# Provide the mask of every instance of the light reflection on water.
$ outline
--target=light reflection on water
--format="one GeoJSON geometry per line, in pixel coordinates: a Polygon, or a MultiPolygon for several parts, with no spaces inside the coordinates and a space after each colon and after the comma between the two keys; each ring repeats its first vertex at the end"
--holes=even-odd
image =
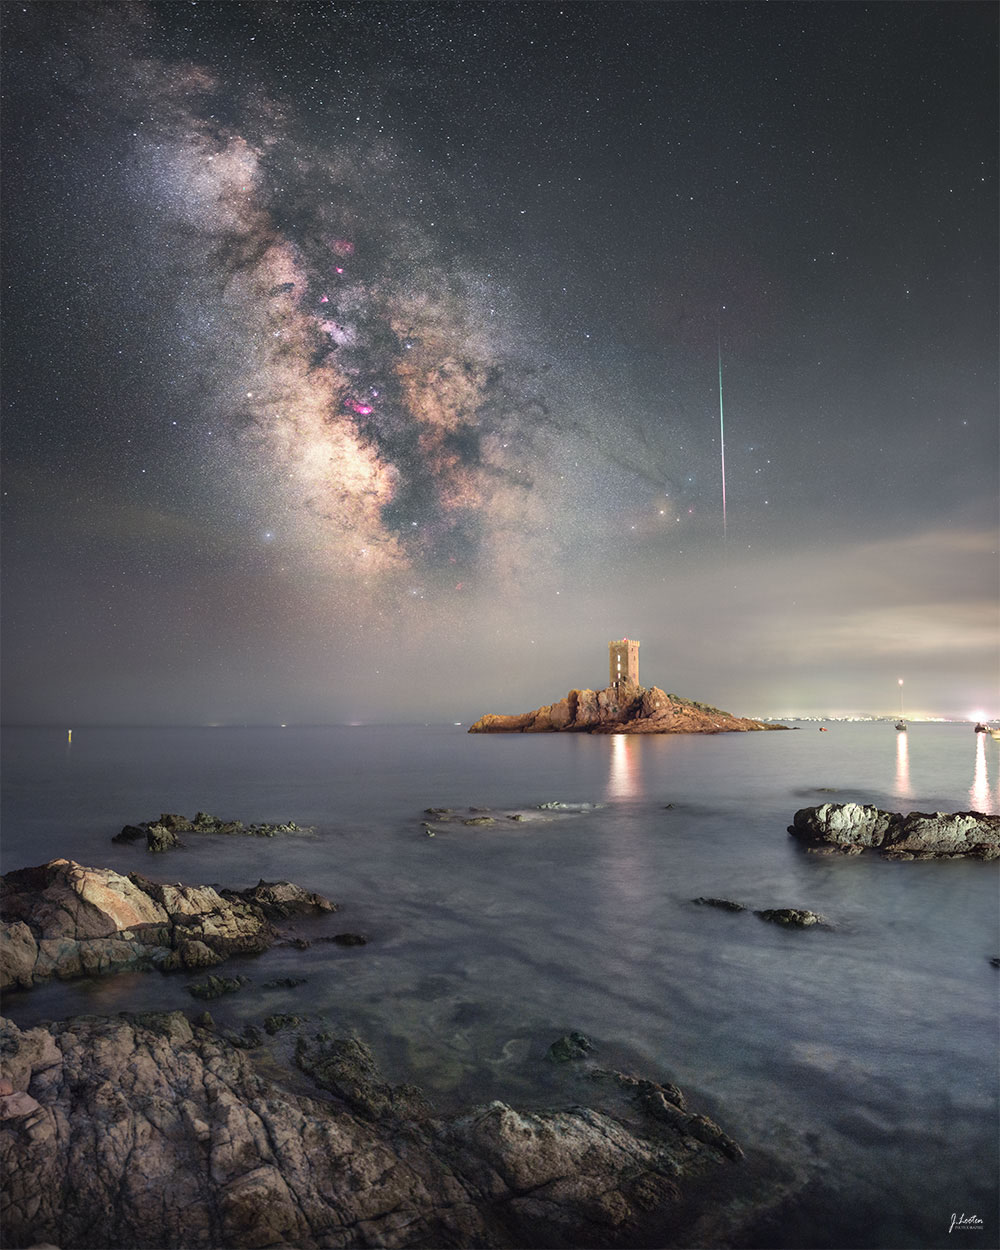
{"type": "Polygon", "coordinates": [[[622,734],[615,734],[610,736],[609,771],[607,790],[607,796],[611,799],[628,799],[638,797],[642,790],[640,770],[639,740],[633,736],[622,734]]]}
{"type": "Polygon", "coordinates": [[[986,812],[991,808],[991,793],[987,765],[987,739],[989,735],[982,733],[976,733],[975,762],[973,780],[969,793],[971,809],[975,811],[986,812]]]}
{"type": "Polygon", "coordinates": [[[909,750],[908,731],[897,731],[896,738],[896,761],[895,794],[898,799],[909,801],[912,797],[909,767],[909,750]]]}
{"type": "MultiPolygon", "coordinates": [[[[787,1246],[947,1245],[950,1209],[988,1201],[996,1155],[995,976],[988,957],[1000,954],[994,866],[978,863],[889,863],[876,856],[819,857],[806,854],[784,831],[797,807],[830,801],[988,810],[994,801],[995,744],[965,727],[836,725],[830,730],[709,737],[471,736],[443,729],[185,733],[75,734],[71,761],[60,742],[7,749],[4,854],[9,867],[60,855],[171,880],[252,884],[258,877],[294,879],[342,904],[334,927],[367,933],[370,945],[354,950],[318,943],[305,952],[282,947],[232,966],[254,980],[254,992],[213,1002],[212,1016],[234,1027],[273,1011],[319,1012],[370,1041],[392,1080],[416,1079],[439,1105],[498,1097],[510,1102],[550,1098],[554,1067],[543,1062],[548,1043],[573,1028],[594,1037],[602,1061],[717,1099],[716,1115],[733,1134],[827,1169],[840,1224],[785,1232],[787,1246]],[[249,820],[288,818],[317,826],[315,837],[241,843],[201,840],[161,858],[109,842],[123,822],[200,808],[249,820]],[[598,805],[581,816],[422,837],[419,816],[426,805],[529,805],[553,799],[598,805]],[[833,930],[790,933],[757,919],[752,908],[804,905],[832,917],[833,930]],[[691,904],[700,895],[732,897],[750,909],[737,915],[691,904]],[[267,980],[296,973],[308,977],[307,992],[264,989],[267,980]],[[878,1239],[861,1227],[866,1214],[889,1222],[878,1239]]],[[[136,1006],[192,1009],[186,977],[137,976],[48,988],[7,1003],[16,1020],[136,1006]]]]}

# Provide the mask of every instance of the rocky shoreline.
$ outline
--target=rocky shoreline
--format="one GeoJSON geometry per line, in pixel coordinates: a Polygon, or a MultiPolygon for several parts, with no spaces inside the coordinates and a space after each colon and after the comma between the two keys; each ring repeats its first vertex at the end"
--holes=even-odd
{"type": "Polygon", "coordinates": [[[180,1012],[80,1018],[22,1031],[9,1021],[0,1022],[4,1078],[0,1096],[0,1165],[5,1170],[4,1223],[8,1247],[50,1244],[76,1250],[188,1250],[192,1247],[583,1247],[727,1245],[747,1220],[746,1203],[726,1187],[744,1152],[711,1119],[688,1110],[680,1090],[593,1066],[568,1065],[565,1106],[523,1111],[497,1101],[456,1116],[437,1116],[416,1088],[385,1083],[367,1047],[356,1038],[335,1038],[314,1029],[283,1035],[284,1063],[311,1082],[310,1094],[272,1077],[275,1055],[266,1048],[238,1048],[216,1031],[207,1017],[194,1024],[180,1012]]]}
{"type": "Polygon", "coordinates": [[[280,936],[273,922],[292,916],[336,911],[336,904],[289,882],[259,882],[257,886],[239,892],[205,885],[159,884],[135,872],[125,876],[110,869],[89,868],[64,858],[43,865],[12,871],[0,879],[0,989],[29,987],[37,981],[98,975],[138,968],[157,968],[163,972],[211,967],[234,955],[257,954],[269,948],[280,936]]]}
{"type": "MultiPolygon", "coordinates": [[[[599,1048],[577,1032],[558,1040],[535,1061],[559,1065],[564,1092],[553,1107],[516,1109],[499,1101],[454,1115],[439,1115],[415,1086],[388,1084],[361,1038],[335,1035],[307,1015],[271,1015],[235,1034],[195,1003],[190,1011],[74,1017],[25,1029],[0,1018],[0,1146],[5,1244],[11,1247],[53,1246],[71,1250],[165,1250],[281,1246],[305,1249],[366,1247],[622,1247],[730,1244],[800,1182],[770,1170],[766,1184],[742,1171],[745,1152],[716,1123],[689,1108],[680,1089],[598,1066],[599,1048]]],[[[0,878],[0,976],[5,987],[25,989],[47,980],[142,969],[184,973],[264,950],[278,941],[307,945],[278,927],[291,916],[333,914],[337,905],[288,882],[262,882],[248,890],[164,883],[59,859],[0,878]]],[[[199,1000],[243,990],[249,978],[212,975],[186,987],[199,1000]]],[[[314,940],[364,943],[356,934],[324,934],[314,940]]]]}
{"type": "Polygon", "coordinates": [[[566,732],[648,734],[709,734],[779,730],[787,730],[788,726],[735,717],[725,711],[672,694],[668,694],[656,687],[631,686],[620,690],[610,686],[603,690],[572,690],[559,702],[517,715],[485,714],[470,727],[469,733],[531,733],[566,732]]]}
{"type": "MultiPolygon", "coordinates": [[[[500,1250],[722,1246],[748,1245],[804,1192],[807,1174],[735,1142],[716,1121],[690,1108],[680,1088],[602,1066],[600,1043],[571,1031],[524,1062],[550,1065],[559,1078],[545,1107],[514,1107],[499,1101],[449,1114],[438,1113],[417,1086],[387,1082],[366,1042],[304,1012],[245,1017],[241,1033],[216,1024],[203,1001],[251,989],[250,977],[213,974],[185,986],[195,1000],[190,1010],[75,1017],[25,1028],[0,1017],[0,1165],[3,1169],[2,1215],[6,1246],[98,1250],[239,1250],[251,1246],[322,1250],[494,1247],[500,1250]]],[[[161,882],[58,859],[0,877],[0,986],[24,990],[44,981],[144,970],[185,975],[283,943],[305,949],[311,943],[281,926],[293,917],[315,916],[313,941],[364,945],[363,936],[332,932],[336,903],[284,880],[243,889],[161,882]]],[[[856,854],[869,847],[894,858],[1000,858],[1000,817],[972,813],[898,814],[856,804],[826,804],[797,812],[789,831],[811,851],[856,854]]],[[[510,827],[581,815],[590,805],[550,802],[531,809],[426,809],[424,833],[510,827]]],[[[786,907],[754,910],[758,919],[791,930],[834,928],[833,922],[813,911],[786,907]]],[[[750,912],[746,903],[700,896],[692,904],[730,913],[750,912]]],[[[298,976],[266,984],[299,986],[298,976]]]]}

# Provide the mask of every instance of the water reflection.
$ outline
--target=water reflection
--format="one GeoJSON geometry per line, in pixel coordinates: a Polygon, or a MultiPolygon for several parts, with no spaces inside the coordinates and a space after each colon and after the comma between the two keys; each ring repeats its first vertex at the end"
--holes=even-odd
{"type": "Polygon", "coordinates": [[[639,743],[632,736],[624,734],[613,734],[610,740],[610,756],[607,794],[608,798],[635,798],[642,792],[639,763],[639,743]]]}
{"type": "Polygon", "coordinates": [[[910,784],[908,744],[908,732],[902,731],[896,733],[896,742],[897,748],[896,757],[895,792],[897,798],[904,799],[912,799],[912,792],[910,784]]]}
{"type": "Polygon", "coordinates": [[[984,733],[976,733],[976,751],[973,782],[969,792],[970,803],[972,810],[985,813],[989,811],[991,799],[986,754],[986,742],[988,735],[984,733]]]}

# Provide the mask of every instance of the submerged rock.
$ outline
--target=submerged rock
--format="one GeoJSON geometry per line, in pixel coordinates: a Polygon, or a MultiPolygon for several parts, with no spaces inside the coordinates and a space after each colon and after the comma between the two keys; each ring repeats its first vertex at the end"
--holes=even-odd
{"type": "Polygon", "coordinates": [[[700,905],[705,905],[734,912],[741,912],[746,910],[745,905],[731,900],[711,897],[699,897],[692,900],[693,903],[700,905]]]}
{"type": "Polygon", "coordinates": [[[856,803],[828,804],[796,811],[789,833],[806,844],[810,850],[840,851],[849,854],[875,848],[889,858],[916,859],[968,857],[990,860],[1000,857],[1000,815],[987,815],[977,812],[895,813],[856,803]]]}
{"type": "Polygon", "coordinates": [[[244,891],[218,890],[210,886],[158,884],[135,872],[126,877],[112,870],[86,867],[68,859],[56,859],[44,865],[12,871],[0,879],[0,988],[27,987],[42,979],[101,975],[129,968],[156,966],[165,971],[213,966],[236,954],[257,954],[270,947],[279,935],[270,921],[292,915],[335,910],[335,904],[288,882],[263,883],[244,891]]]}
{"type": "Polygon", "coordinates": [[[669,733],[708,734],[788,729],[785,725],[735,717],[725,711],[672,694],[668,694],[656,687],[631,686],[621,690],[610,686],[602,691],[572,689],[560,702],[516,715],[485,714],[469,728],[468,733],[541,732],[640,733],[664,734],[669,733]]]}
{"type": "Polygon", "coordinates": [[[757,910],[755,914],[763,920],[788,927],[803,928],[818,925],[828,928],[828,922],[825,917],[819,914],[805,909],[789,908],[757,910]]]}
{"type": "Polygon", "coordinates": [[[557,821],[580,816],[601,808],[602,804],[579,802],[547,801],[529,808],[509,809],[487,809],[471,807],[463,810],[440,808],[425,810],[424,816],[433,814],[435,821],[422,820],[420,826],[426,836],[434,837],[437,832],[464,827],[502,827],[509,823],[524,824],[557,821]]]}
{"type": "Polygon", "coordinates": [[[554,1062],[562,1063],[585,1058],[594,1048],[593,1044],[587,1036],[579,1032],[574,1032],[553,1042],[547,1052],[547,1057],[554,1062]]]}
{"type": "Polygon", "coordinates": [[[282,1013],[275,1013],[266,1017],[263,1022],[263,1027],[268,1034],[272,1035],[289,1028],[293,1028],[303,1023],[302,1018],[294,1014],[282,1013]]]}
{"type": "Polygon", "coordinates": [[[209,1000],[219,998],[225,995],[238,992],[250,983],[250,979],[246,977],[227,978],[211,975],[205,981],[193,983],[186,986],[189,993],[194,997],[205,1000],[209,1000]]]}
{"type": "Polygon", "coordinates": [[[192,1026],[181,1013],[110,1018],[83,1017],[25,1031],[0,1020],[0,1052],[9,1092],[0,1096],[0,1148],[6,1245],[47,1243],[79,1250],[189,1249],[193,1247],[295,1246],[300,1250],[327,1248],[631,1246],[685,1244],[683,1232],[710,1218],[716,1244],[734,1244],[733,1233],[748,1218],[745,1200],[734,1200],[717,1186],[743,1152],[714,1122],[685,1110],[677,1090],[617,1074],[594,1074],[587,1087],[603,1105],[527,1111],[499,1102],[452,1117],[436,1116],[415,1088],[387,1084],[359,1039],[300,1038],[295,1093],[264,1054],[258,1070],[253,1053],[209,1029],[192,1026]],[[315,1084],[311,1096],[298,1092],[305,1076],[315,1084]]]}

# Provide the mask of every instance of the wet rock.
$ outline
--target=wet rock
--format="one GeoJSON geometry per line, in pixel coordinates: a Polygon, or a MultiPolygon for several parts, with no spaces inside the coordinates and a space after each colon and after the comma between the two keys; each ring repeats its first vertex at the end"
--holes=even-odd
{"type": "Polygon", "coordinates": [[[280,1013],[275,1013],[266,1017],[263,1022],[263,1026],[268,1035],[273,1035],[283,1030],[296,1027],[303,1022],[302,1018],[294,1014],[280,1013]]]}
{"type": "Polygon", "coordinates": [[[573,1032],[560,1038],[551,1044],[547,1052],[547,1057],[554,1062],[561,1063],[582,1059],[586,1057],[594,1048],[593,1044],[587,1036],[579,1032],[573,1032]]]}
{"type": "Polygon", "coordinates": [[[272,824],[264,823],[246,825],[240,821],[219,819],[200,810],[191,821],[177,813],[163,813],[157,820],[124,826],[120,833],[111,838],[113,842],[122,843],[134,842],[145,836],[148,849],[153,852],[161,852],[184,844],[175,836],[179,833],[218,834],[233,836],[238,835],[262,837],[273,837],[280,834],[311,832],[290,821],[272,824]]]}
{"type": "Polygon", "coordinates": [[[822,915],[805,909],[787,908],[757,910],[755,914],[766,921],[788,927],[803,928],[818,925],[828,927],[828,921],[822,915]]]}
{"type": "Polygon", "coordinates": [[[334,935],[331,940],[338,945],[347,946],[362,946],[367,944],[368,939],[362,935],[354,933],[345,932],[340,934],[334,935]]]}
{"type": "Polygon", "coordinates": [[[544,811],[582,811],[587,810],[594,805],[586,803],[572,803],[556,800],[552,800],[541,803],[537,805],[537,810],[544,811]]]}
{"type": "Polygon", "coordinates": [[[588,1089],[603,1105],[527,1111],[498,1102],[454,1117],[436,1117],[413,1087],[388,1085],[359,1039],[301,1038],[296,1057],[301,1074],[313,1081],[315,1092],[306,1097],[257,1067],[249,1051],[215,1032],[193,1026],[180,1013],[74,1019],[26,1031],[0,1020],[7,1117],[0,1122],[5,1244],[26,1246],[43,1242],[83,1250],[151,1245],[150,1229],[160,1250],[215,1246],[378,1247],[395,1250],[416,1246],[538,1247],[663,1245],[662,1229],[670,1228],[670,1244],[708,1244],[683,1238],[709,1212],[715,1244],[739,1244],[737,1234],[748,1218],[745,1199],[730,1200],[710,1180],[727,1174],[741,1150],[711,1119],[688,1112],[675,1088],[608,1072],[588,1078],[588,1089]]]}
{"type": "Polygon", "coordinates": [[[308,978],[300,977],[286,977],[271,980],[263,983],[262,988],[266,989],[287,988],[294,988],[306,983],[308,978]]]}
{"type": "Polygon", "coordinates": [[[500,826],[512,823],[547,822],[574,818],[600,808],[600,804],[551,801],[528,808],[495,810],[479,808],[470,808],[465,812],[437,808],[434,827],[427,821],[421,822],[421,827],[427,836],[435,836],[436,832],[448,831],[464,826],[500,826]]]}
{"type": "Polygon", "coordinates": [[[156,883],[135,872],[126,877],[109,869],[89,868],[64,858],[37,867],[15,870],[0,879],[0,987],[29,986],[39,979],[102,975],[128,968],[156,967],[163,971],[209,967],[235,954],[257,954],[269,948],[278,937],[270,918],[335,910],[332,902],[286,882],[264,883],[246,891],[217,891],[214,887],[156,883]]]}
{"type": "Polygon", "coordinates": [[[788,832],[812,849],[839,851],[850,854],[873,848],[893,859],[921,859],[966,857],[990,860],[1000,857],[1000,815],[987,815],[977,812],[895,813],[856,803],[838,804],[828,803],[817,807],[802,809],[796,812],[788,832]]]}
{"type": "Polygon", "coordinates": [[[265,882],[262,878],[255,887],[243,891],[221,890],[223,897],[232,900],[241,900],[256,905],[270,919],[282,919],[315,911],[332,912],[337,910],[337,906],[318,894],[310,892],[288,881],[265,882]]]}
{"type": "Polygon", "coordinates": [[[369,1048],[357,1038],[331,1039],[323,1034],[309,1040],[300,1037],[295,1054],[296,1064],[320,1086],[342,1099],[355,1111],[374,1119],[389,1115],[420,1118],[428,1113],[429,1109],[420,1091],[411,1086],[392,1087],[382,1078],[369,1048]]]}
{"type": "Polygon", "coordinates": [[[694,904],[710,906],[733,912],[741,912],[746,910],[745,905],[739,903],[731,900],[709,897],[699,897],[692,900],[694,904]]]}
{"type": "Polygon", "coordinates": [[[128,843],[140,840],[146,836],[146,827],[133,825],[125,825],[120,832],[111,839],[116,843],[128,843]]]}
{"type": "Polygon", "coordinates": [[[243,976],[228,978],[211,975],[204,982],[191,983],[186,986],[187,991],[194,997],[205,1000],[209,1000],[219,998],[225,995],[238,992],[250,983],[250,979],[243,976]]]}
{"type": "Polygon", "coordinates": [[[150,852],[157,853],[163,852],[181,845],[176,833],[161,824],[156,823],[149,826],[146,831],[147,843],[147,848],[150,852]]]}
{"type": "Polygon", "coordinates": [[[260,1029],[255,1026],[246,1024],[240,1032],[228,1029],[222,1031],[222,1036],[228,1045],[238,1049],[255,1049],[263,1045],[264,1039],[260,1029]]]}
{"type": "Polygon", "coordinates": [[[193,832],[193,823],[182,816],[174,813],[162,813],[159,818],[158,824],[172,832],[177,833],[193,832]]]}

